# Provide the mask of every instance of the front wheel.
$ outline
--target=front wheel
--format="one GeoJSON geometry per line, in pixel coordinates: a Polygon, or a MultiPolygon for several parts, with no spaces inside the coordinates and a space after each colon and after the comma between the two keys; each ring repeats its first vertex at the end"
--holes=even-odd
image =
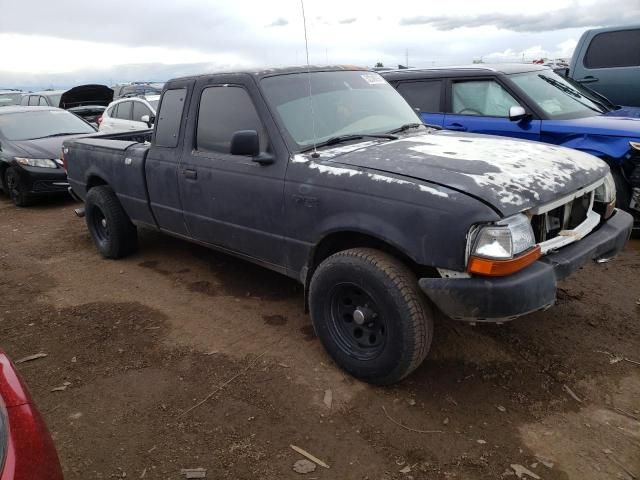
{"type": "Polygon", "coordinates": [[[430,306],[420,290],[415,275],[399,260],[381,251],[365,248],[357,248],[336,253],[320,264],[312,279],[310,287],[310,307],[313,325],[324,347],[337,364],[352,375],[364,381],[375,384],[391,384],[401,380],[419,366],[429,351],[433,334],[433,316],[430,306]]]}
{"type": "Polygon", "coordinates": [[[33,202],[33,197],[29,195],[28,190],[20,176],[14,167],[11,167],[6,170],[4,184],[6,188],[6,192],[17,207],[25,207],[31,205],[33,202]]]}
{"type": "Polygon", "coordinates": [[[85,201],[85,218],[90,234],[100,253],[106,258],[117,259],[132,253],[137,248],[137,231],[111,188],[106,186],[98,186],[91,189],[87,194],[85,201]]]}

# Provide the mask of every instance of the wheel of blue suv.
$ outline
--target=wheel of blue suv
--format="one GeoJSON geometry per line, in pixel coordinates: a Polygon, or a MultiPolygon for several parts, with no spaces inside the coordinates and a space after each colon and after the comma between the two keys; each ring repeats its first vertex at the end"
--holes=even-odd
{"type": "Polygon", "coordinates": [[[29,195],[24,183],[15,168],[11,167],[5,171],[5,180],[6,192],[17,207],[25,207],[31,205],[33,202],[33,198],[29,195]]]}
{"type": "Polygon", "coordinates": [[[400,381],[417,368],[428,354],[433,336],[433,313],[427,300],[419,289],[416,277],[407,266],[392,256],[378,250],[366,248],[356,248],[336,253],[322,262],[314,273],[310,287],[310,309],[314,328],[326,350],[338,365],[355,377],[370,383],[384,385],[400,381]]]}
{"type": "Polygon", "coordinates": [[[130,220],[112,189],[107,186],[97,186],[88,191],[85,201],[85,218],[90,234],[100,253],[106,258],[115,259],[123,257],[133,252],[137,247],[137,230],[130,220]]]}

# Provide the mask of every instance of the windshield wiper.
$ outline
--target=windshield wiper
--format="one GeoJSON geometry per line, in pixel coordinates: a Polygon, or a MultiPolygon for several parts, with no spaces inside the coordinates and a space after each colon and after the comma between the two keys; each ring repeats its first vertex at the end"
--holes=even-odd
{"type": "Polygon", "coordinates": [[[55,137],[80,134],[83,132],[63,132],[61,133],[57,133],[41,137],[33,138],[36,139],[51,138],[55,137]]]}
{"type": "Polygon", "coordinates": [[[365,138],[373,138],[393,140],[397,140],[399,138],[397,136],[390,134],[351,134],[349,135],[343,135],[332,137],[324,141],[300,150],[300,153],[308,152],[317,148],[324,147],[346,142],[348,141],[357,140],[365,138]]]}
{"type": "Polygon", "coordinates": [[[409,130],[409,129],[418,128],[425,125],[422,123],[409,123],[402,125],[402,126],[388,132],[390,134],[400,133],[409,130]]]}
{"type": "Polygon", "coordinates": [[[598,113],[604,113],[596,108],[595,108],[580,100],[582,98],[587,98],[578,91],[554,79],[547,77],[543,75],[537,75],[546,82],[563,92],[572,97],[575,101],[589,109],[598,113]]]}

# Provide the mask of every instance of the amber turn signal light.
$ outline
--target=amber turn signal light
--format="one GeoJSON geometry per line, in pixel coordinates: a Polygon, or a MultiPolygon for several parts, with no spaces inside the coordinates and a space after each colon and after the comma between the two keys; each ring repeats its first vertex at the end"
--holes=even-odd
{"type": "Polygon", "coordinates": [[[472,274],[487,276],[506,276],[514,273],[526,267],[536,261],[541,255],[541,251],[540,246],[535,246],[534,248],[512,259],[506,260],[493,260],[485,258],[473,256],[469,258],[468,267],[468,272],[472,274]]]}

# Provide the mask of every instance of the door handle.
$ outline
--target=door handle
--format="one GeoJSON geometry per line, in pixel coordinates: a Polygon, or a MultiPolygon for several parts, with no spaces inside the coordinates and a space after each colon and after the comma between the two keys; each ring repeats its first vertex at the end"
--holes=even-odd
{"type": "Polygon", "coordinates": [[[197,179],[197,171],[192,169],[186,169],[182,171],[183,175],[188,179],[197,179]]]}
{"type": "Polygon", "coordinates": [[[449,125],[444,126],[446,127],[445,128],[450,130],[457,131],[467,131],[467,127],[459,123],[453,123],[449,125]]]}
{"type": "Polygon", "coordinates": [[[587,76],[582,79],[577,81],[580,83],[593,83],[598,81],[600,80],[596,77],[592,76],[587,76]]]}

